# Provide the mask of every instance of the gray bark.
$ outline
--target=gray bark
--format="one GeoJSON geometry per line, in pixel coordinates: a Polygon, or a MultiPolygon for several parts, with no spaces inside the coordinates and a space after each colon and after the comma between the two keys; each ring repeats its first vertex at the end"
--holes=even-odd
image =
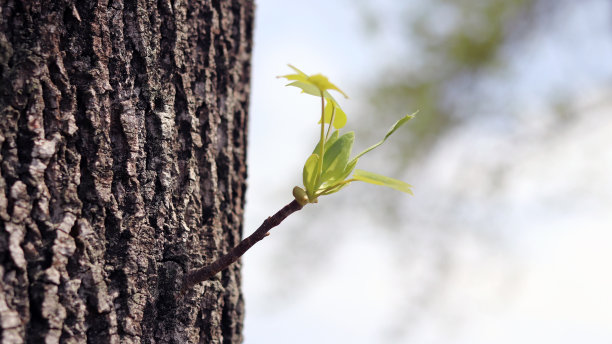
{"type": "Polygon", "coordinates": [[[88,0],[36,1],[0,0],[0,338],[3,343],[240,343],[244,308],[240,287],[240,264],[234,265],[211,280],[197,285],[183,299],[174,298],[183,276],[188,269],[204,266],[240,242],[246,178],[246,133],[253,17],[253,1],[88,0]]]}

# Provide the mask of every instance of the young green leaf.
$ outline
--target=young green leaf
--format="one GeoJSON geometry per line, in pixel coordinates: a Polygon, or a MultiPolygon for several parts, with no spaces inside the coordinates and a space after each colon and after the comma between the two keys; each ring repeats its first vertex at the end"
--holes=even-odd
{"type": "MultiPolygon", "coordinates": [[[[345,126],[347,121],[347,117],[344,111],[340,107],[336,105],[332,102],[328,101],[325,107],[324,114],[324,123],[329,124],[333,118],[333,124],[334,128],[339,129],[345,126]]],[[[319,120],[319,125],[321,122],[319,120]]]]}
{"type": "MultiPolygon", "coordinates": [[[[345,98],[349,98],[346,94],[335,85],[328,80],[328,78],[321,74],[309,76],[294,66],[290,64],[288,66],[294,70],[298,74],[292,74],[281,76],[289,80],[294,80],[303,82],[311,84],[318,88],[321,91],[325,91],[329,89],[335,90],[342,94],[345,98]]],[[[319,95],[318,93],[314,95],[319,95]]]]}
{"type": "Polygon", "coordinates": [[[411,185],[396,179],[384,176],[374,173],[362,170],[356,169],[353,175],[353,179],[366,182],[372,184],[385,186],[413,195],[411,188],[411,185]]]}
{"type": "Polygon", "coordinates": [[[353,160],[347,164],[342,174],[332,180],[329,181],[325,187],[319,188],[317,196],[324,195],[328,195],[337,192],[341,189],[347,186],[353,180],[346,180],[349,175],[351,174],[357,163],[357,160],[353,160]]]}
{"type": "Polygon", "coordinates": [[[307,193],[310,198],[314,196],[315,189],[315,185],[317,180],[317,168],[319,160],[319,156],[316,154],[312,154],[307,160],[304,166],[303,171],[303,182],[307,193]]]}
{"type": "Polygon", "coordinates": [[[348,178],[348,177],[353,171],[356,165],[358,160],[351,160],[346,166],[343,172],[343,173],[335,180],[340,182],[343,181],[348,178]]]}
{"type": "Polygon", "coordinates": [[[381,145],[385,142],[387,138],[403,125],[414,117],[418,111],[411,115],[407,115],[403,117],[394,124],[390,129],[382,140],[363,151],[353,158],[353,160],[355,160],[359,158],[365,154],[381,145]]]}
{"type": "MultiPolygon", "coordinates": [[[[314,85],[307,82],[299,81],[293,81],[285,86],[293,86],[301,89],[303,93],[319,97],[321,96],[321,90],[314,85]]],[[[339,104],[331,94],[327,91],[323,91],[323,97],[329,102],[333,103],[337,107],[335,108],[340,108],[339,104]]],[[[282,77],[287,77],[286,75],[282,77]]]]}
{"type": "Polygon", "coordinates": [[[350,132],[343,135],[332,144],[325,154],[323,160],[322,174],[320,184],[329,184],[341,177],[345,169],[349,159],[354,139],[354,132],[350,132]]]}
{"type": "Polygon", "coordinates": [[[321,92],[316,86],[306,82],[300,81],[294,81],[290,83],[285,86],[291,86],[296,87],[301,89],[303,93],[305,93],[319,97],[321,96],[321,92]]]}
{"type": "Polygon", "coordinates": [[[334,185],[323,190],[318,196],[329,195],[339,191],[343,188],[347,186],[351,183],[351,181],[347,181],[345,182],[341,182],[337,183],[334,185]]]}
{"type": "Polygon", "coordinates": [[[337,105],[337,102],[326,90],[334,90],[342,94],[345,98],[349,97],[335,85],[328,80],[328,78],[320,74],[310,76],[293,66],[289,65],[297,74],[290,74],[279,76],[294,81],[287,85],[300,88],[305,93],[316,96],[321,96],[323,93],[324,98],[330,100],[337,105]]]}
{"type": "Polygon", "coordinates": [[[398,129],[411,119],[416,113],[402,117],[392,126],[381,141],[373,145],[349,160],[354,138],[353,132],[340,136],[339,129],[346,125],[347,119],[346,114],[328,91],[333,90],[338,92],[347,97],[345,93],[322,74],[308,75],[292,65],[288,65],[295,73],[282,76],[291,82],[287,86],[293,86],[301,89],[303,93],[321,97],[320,138],[312,154],[306,161],[303,171],[303,179],[305,190],[299,187],[293,189],[294,198],[302,205],[306,203],[317,203],[317,196],[333,194],[354,181],[363,181],[368,183],[390,187],[407,193],[412,194],[410,185],[398,180],[362,170],[354,170],[360,157],[381,145],[398,129]],[[327,133],[325,133],[325,128],[328,124],[327,133]],[[349,177],[352,172],[353,178],[349,177]]]}
{"type": "Polygon", "coordinates": [[[341,90],[335,85],[328,80],[328,78],[321,74],[317,74],[309,77],[307,79],[321,90],[327,90],[329,89],[334,90],[340,93],[346,98],[348,98],[348,96],[341,90]]]}
{"type": "MultiPolygon", "coordinates": [[[[338,139],[339,135],[339,131],[337,129],[336,132],[335,130],[326,142],[325,140],[325,148],[324,146],[325,152],[326,152],[333,143],[338,139]]],[[[313,151],[313,154],[321,152],[320,151],[320,141],[319,141],[313,151]]]]}
{"type": "Polygon", "coordinates": [[[308,76],[307,74],[300,70],[296,67],[290,64],[287,65],[297,73],[302,76],[307,78],[308,76]]]}

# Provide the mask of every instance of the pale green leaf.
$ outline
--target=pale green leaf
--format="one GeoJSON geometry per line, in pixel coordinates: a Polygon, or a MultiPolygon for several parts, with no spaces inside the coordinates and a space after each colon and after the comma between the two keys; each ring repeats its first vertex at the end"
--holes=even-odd
{"type": "MultiPolygon", "coordinates": [[[[333,116],[333,124],[334,128],[339,129],[345,126],[347,121],[347,117],[344,111],[338,106],[332,102],[328,101],[325,107],[324,112],[324,120],[326,124],[330,123],[333,116]]],[[[319,119],[319,125],[321,122],[319,119]]]]}
{"type": "Polygon", "coordinates": [[[328,195],[337,192],[343,188],[350,184],[350,180],[345,181],[354,169],[356,165],[358,160],[353,160],[347,164],[343,173],[331,183],[332,185],[325,188],[323,192],[320,193],[320,195],[328,195]]]}
{"type": "Polygon", "coordinates": [[[294,66],[290,64],[287,65],[300,75],[302,76],[306,76],[307,77],[308,75],[294,66]]]}
{"type": "Polygon", "coordinates": [[[365,154],[381,145],[385,142],[387,138],[403,125],[414,117],[418,111],[411,115],[407,115],[403,117],[394,124],[387,133],[383,139],[379,142],[371,146],[357,155],[357,156],[352,159],[355,160],[359,158],[365,154]]]}
{"type": "Polygon", "coordinates": [[[358,160],[354,160],[349,162],[345,168],[343,173],[330,183],[332,185],[325,188],[323,192],[320,193],[320,195],[328,195],[337,192],[343,188],[350,184],[350,180],[345,181],[352,172],[356,165],[358,160]]]}
{"type": "Polygon", "coordinates": [[[317,74],[315,75],[309,76],[309,81],[315,85],[321,90],[327,90],[329,89],[337,91],[342,94],[345,98],[349,97],[341,90],[335,85],[328,80],[328,78],[321,74],[317,74]]]}
{"type": "Polygon", "coordinates": [[[324,98],[329,102],[332,102],[336,108],[340,108],[340,106],[339,104],[331,94],[328,93],[330,92],[324,91],[323,94],[324,98]]]}
{"type": "Polygon", "coordinates": [[[317,169],[319,158],[318,154],[312,154],[307,160],[304,166],[303,171],[303,182],[307,193],[309,197],[313,196],[315,191],[315,187],[317,180],[317,169]]]}
{"type": "MultiPolygon", "coordinates": [[[[339,135],[339,131],[337,130],[335,130],[327,140],[326,142],[325,140],[325,151],[327,151],[332,144],[338,139],[339,135]]],[[[320,153],[320,141],[319,141],[316,146],[314,150],[313,149],[313,154],[318,153],[316,154],[320,153]]]]}
{"type": "Polygon", "coordinates": [[[278,78],[286,78],[287,80],[291,80],[304,82],[308,82],[308,77],[297,74],[288,74],[286,75],[278,76],[278,78]]]}
{"type": "Polygon", "coordinates": [[[323,160],[322,174],[320,182],[321,184],[325,183],[328,184],[332,183],[342,176],[350,156],[351,151],[354,139],[354,132],[350,132],[343,135],[334,142],[326,151],[323,160]]]}
{"type": "Polygon", "coordinates": [[[346,179],[347,179],[354,169],[356,165],[358,160],[351,160],[346,166],[342,174],[337,177],[336,181],[343,181],[346,179]]]}
{"type": "Polygon", "coordinates": [[[339,191],[350,184],[350,182],[345,182],[347,183],[338,183],[335,185],[327,189],[318,196],[325,195],[329,195],[339,191]]]}
{"type": "Polygon", "coordinates": [[[285,85],[288,86],[293,86],[301,89],[303,93],[305,93],[316,96],[320,97],[321,96],[321,92],[315,85],[302,81],[295,81],[285,85]]]}
{"type": "Polygon", "coordinates": [[[307,92],[313,92],[313,89],[317,91],[313,94],[320,97],[320,93],[317,89],[315,85],[314,85],[308,80],[309,76],[301,71],[295,67],[289,64],[290,69],[291,68],[298,73],[296,74],[290,74],[279,76],[277,78],[285,78],[289,80],[297,81],[286,85],[289,86],[293,86],[301,88],[304,87],[308,88],[310,90],[307,92]]]}
{"type": "MultiPolygon", "coordinates": [[[[307,82],[299,81],[293,81],[285,86],[291,86],[299,88],[303,91],[301,92],[304,93],[319,97],[321,96],[321,92],[316,86],[311,84],[307,82]]],[[[340,107],[338,103],[333,96],[326,91],[323,91],[323,97],[327,100],[333,103],[336,107],[340,107]]]]}
{"type": "MultiPolygon", "coordinates": [[[[296,78],[290,80],[295,80],[306,81],[306,79],[312,84],[316,86],[319,90],[324,91],[328,89],[332,89],[337,91],[341,93],[345,98],[349,98],[346,94],[335,85],[328,80],[328,78],[320,74],[312,75],[314,76],[309,76],[291,64],[287,65],[299,74],[291,76],[296,78]]],[[[319,95],[318,93],[314,95],[319,95]]]]}
{"type": "Polygon", "coordinates": [[[310,76],[300,70],[294,66],[289,64],[289,67],[293,69],[297,74],[290,74],[279,76],[288,80],[293,80],[286,86],[292,86],[300,88],[302,92],[310,95],[319,96],[323,93],[324,98],[330,100],[335,104],[338,105],[337,101],[326,91],[329,90],[335,90],[341,93],[344,97],[349,98],[346,94],[324,76],[320,74],[310,76]]]}
{"type": "Polygon", "coordinates": [[[353,175],[353,179],[366,182],[372,184],[385,186],[413,195],[411,188],[411,185],[399,180],[384,176],[374,173],[362,170],[356,169],[353,175]]]}

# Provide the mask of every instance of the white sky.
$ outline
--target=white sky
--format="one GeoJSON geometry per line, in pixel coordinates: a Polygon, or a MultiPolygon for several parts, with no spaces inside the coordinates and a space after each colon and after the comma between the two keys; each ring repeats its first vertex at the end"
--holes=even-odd
{"type": "MultiPolygon", "coordinates": [[[[612,119],[609,98],[612,52],[610,19],[612,8],[603,1],[591,1],[566,20],[564,40],[558,41],[544,34],[536,37],[527,51],[530,64],[517,58],[512,94],[525,100],[523,137],[499,135],[484,125],[466,125],[445,139],[419,169],[410,169],[404,179],[416,186],[417,196],[403,199],[408,216],[396,240],[405,246],[409,258],[398,258],[391,234],[383,234],[367,211],[343,209],[327,228],[309,226],[309,219],[318,215],[323,207],[343,207],[331,198],[290,217],[243,257],[246,306],[245,343],[612,343],[612,230],[612,148],[612,119]],[[457,182],[472,186],[460,206],[467,213],[460,224],[487,228],[487,235],[501,237],[503,244],[491,244],[470,232],[453,232],[452,261],[435,263],[430,249],[438,243],[411,245],[410,236],[441,225],[428,219],[442,218],[458,199],[444,196],[463,193],[457,182]],[[302,230],[334,241],[333,252],[321,252],[326,258],[323,269],[307,270],[308,263],[294,264],[300,287],[279,288],[278,284],[292,285],[278,274],[278,252],[292,252],[284,246],[302,230]],[[550,119],[537,95],[546,96],[564,76],[576,82],[578,120],[541,141],[532,138],[549,133],[550,119]],[[511,158],[501,195],[485,199],[478,181],[486,177],[488,163],[511,158]],[[437,284],[431,266],[442,268],[453,266],[437,284]],[[350,236],[333,230],[339,222],[351,229],[350,236]],[[577,47],[575,55],[568,47],[577,47]]],[[[351,7],[351,1],[311,1],[307,2],[262,0],[257,4],[250,126],[249,173],[245,232],[250,233],[261,221],[291,200],[291,187],[300,183],[303,163],[316,140],[318,101],[286,87],[274,76],[287,73],[289,62],[309,73],[323,72],[350,95],[360,94],[355,81],[372,76],[373,66],[393,59],[392,36],[376,43],[363,38],[357,13],[351,7]]],[[[361,185],[344,189],[355,197],[372,189],[361,185]]],[[[305,241],[294,250],[316,250],[322,248],[305,241]]],[[[345,102],[350,124],[350,111],[358,101],[345,102]]]]}

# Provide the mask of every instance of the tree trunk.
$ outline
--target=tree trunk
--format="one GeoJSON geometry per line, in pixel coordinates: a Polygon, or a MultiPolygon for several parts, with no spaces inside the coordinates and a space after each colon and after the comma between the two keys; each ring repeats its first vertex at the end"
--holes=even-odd
{"type": "Polygon", "coordinates": [[[250,0],[216,1],[161,0],[37,1],[0,0],[0,337],[3,343],[239,343],[242,339],[243,302],[240,287],[239,264],[197,285],[182,298],[174,299],[185,271],[209,263],[241,240],[246,170],[246,132],[254,4],[250,0]]]}

